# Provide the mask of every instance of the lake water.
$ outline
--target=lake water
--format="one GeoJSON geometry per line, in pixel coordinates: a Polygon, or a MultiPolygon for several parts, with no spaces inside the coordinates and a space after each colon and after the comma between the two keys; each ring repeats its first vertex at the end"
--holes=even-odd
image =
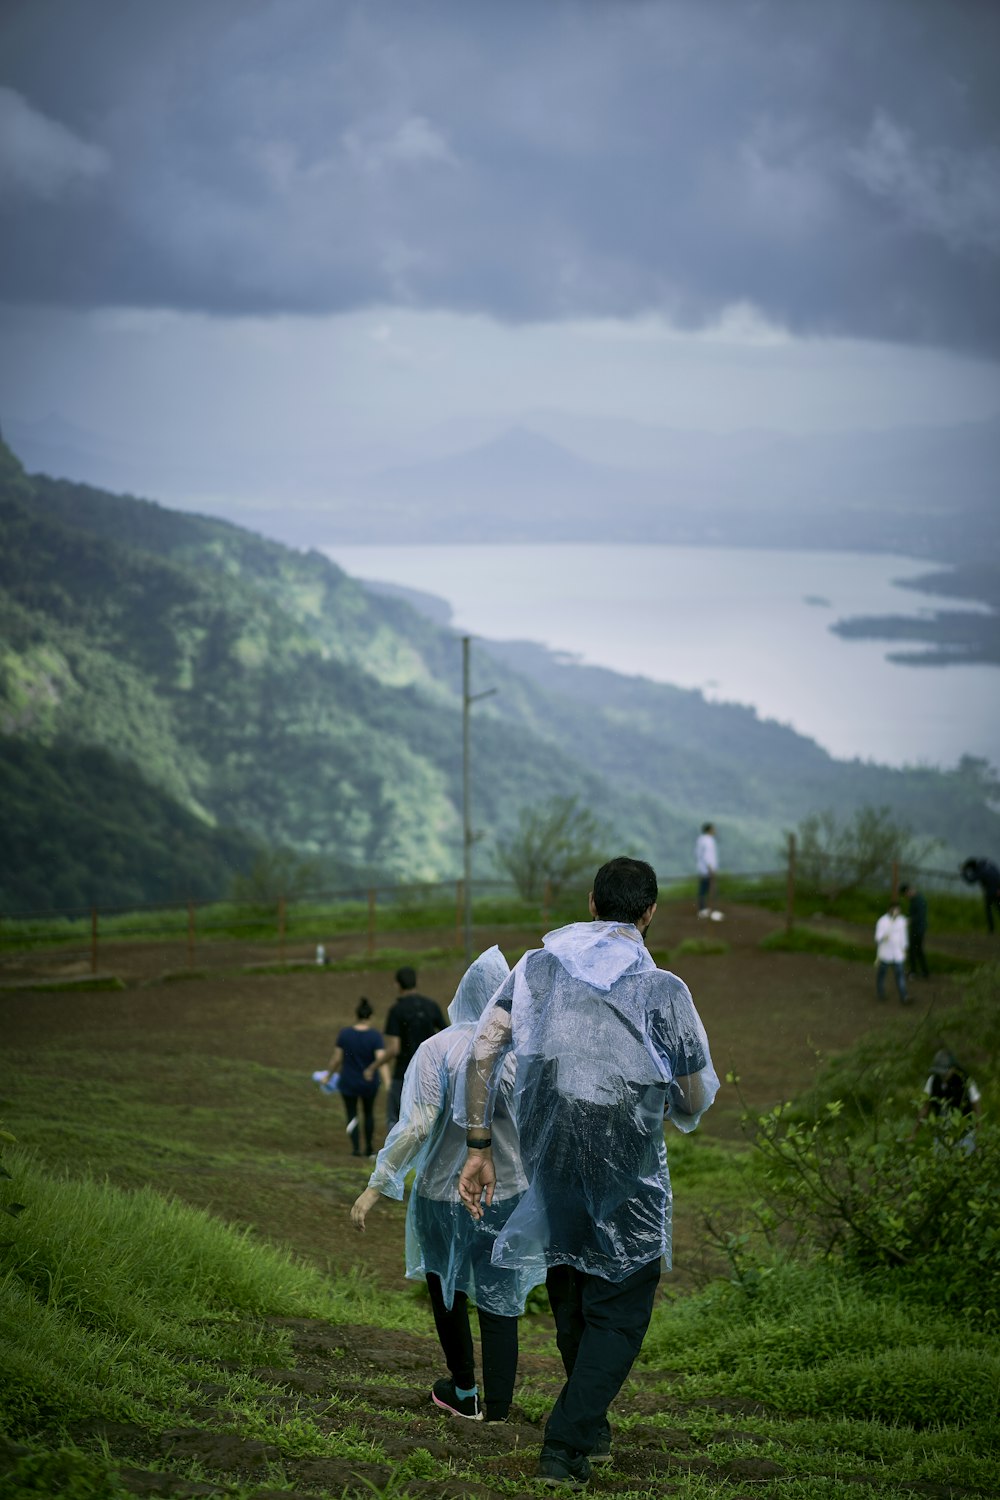
{"type": "Polygon", "coordinates": [[[708,699],[740,702],[811,737],[839,758],[861,757],[887,764],[954,765],[963,753],[982,755],[1000,764],[1000,668],[988,666],[906,667],[887,660],[888,650],[908,648],[905,643],[842,640],[828,628],[836,619],[863,614],[913,614],[957,604],[897,587],[893,580],[931,571],[929,562],[894,555],[632,545],[553,544],[545,545],[328,546],[321,549],[354,577],[403,585],[437,595],[453,608],[452,625],[462,633],[494,639],[528,639],[620,672],[702,690],[708,699]]]}

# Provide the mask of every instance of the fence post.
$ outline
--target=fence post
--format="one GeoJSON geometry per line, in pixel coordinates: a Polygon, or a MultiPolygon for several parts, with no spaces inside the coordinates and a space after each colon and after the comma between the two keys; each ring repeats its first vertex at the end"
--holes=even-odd
{"type": "Polygon", "coordinates": [[[195,910],[193,900],[189,898],[187,909],[188,913],[187,936],[187,961],[189,969],[194,967],[195,929],[195,910]]]}
{"type": "Polygon", "coordinates": [[[96,975],[98,971],[98,912],[96,906],[92,906],[91,911],[91,971],[92,975],[96,975]]]}
{"type": "Polygon", "coordinates": [[[367,957],[373,957],[375,953],[376,919],[376,901],[377,893],[375,889],[371,888],[367,892],[368,902],[367,957]]]}
{"type": "Polygon", "coordinates": [[[788,840],[787,883],[786,900],[786,933],[791,933],[794,922],[794,905],[796,854],[796,837],[794,833],[789,833],[788,840]]]}
{"type": "Polygon", "coordinates": [[[461,947],[463,942],[464,896],[464,882],[459,878],[456,882],[456,947],[461,947]]]}
{"type": "Polygon", "coordinates": [[[279,943],[279,959],[281,963],[285,962],[286,922],[286,900],[283,894],[279,896],[278,909],[279,943]]]}

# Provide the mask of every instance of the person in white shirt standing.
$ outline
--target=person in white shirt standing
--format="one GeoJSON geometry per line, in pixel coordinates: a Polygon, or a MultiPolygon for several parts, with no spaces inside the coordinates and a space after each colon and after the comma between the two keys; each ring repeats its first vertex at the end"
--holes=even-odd
{"type": "Polygon", "coordinates": [[[905,964],[908,947],[908,926],[906,917],[902,915],[899,903],[895,898],[890,903],[887,912],[878,919],[874,936],[877,949],[876,966],[876,994],[879,1001],[885,1000],[885,977],[888,967],[893,969],[897,993],[901,1004],[909,1004],[909,998],[906,987],[905,964]]]}
{"type": "Polygon", "coordinates": [[[715,879],[718,868],[718,853],[713,824],[709,822],[702,825],[702,829],[695,846],[695,858],[698,877],[698,917],[721,920],[723,913],[710,908],[709,901],[715,894],[715,879]]]}

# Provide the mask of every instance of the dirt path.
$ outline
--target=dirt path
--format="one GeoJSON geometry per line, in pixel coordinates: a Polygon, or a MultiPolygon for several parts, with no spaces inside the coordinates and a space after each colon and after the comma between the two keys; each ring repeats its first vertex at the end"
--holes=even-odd
{"type": "MultiPolygon", "coordinates": [[[[375,968],[345,974],[313,966],[284,974],[234,969],[164,983],[162,971],[176,968],[177,950],[145,945],[106,955],[127,988],[109,992],[16,988],[0,992],[0,1021],[5,1047],[59,1103],[43,1141],[98,1139],[73,1132],[82,1107],[65,1088],[68,1052],[114,1102],[116,1087],[130,1088],[134,1108],[137,1066],[148,1079],[149,1094],[177,1131],[207,1143],[201,1164],[192,1169],[190,1150],[179,1167],[153,1144],[127,1162],[103,1158],[92,1165],[128,1187],[143,1181],[278,1241],[324,1269],[342,1271],[362,1264],[383,1288],[403,1289],[403,1209],[396,1203],[379,1207],[362,1238],[350,1227],[349,1207],[367,1180],[370,1163],[352,1160],[339,1099],[322,1095],[308,1080],[327,1061],[339,1027],[351,1021],[358,996],[368,995],[381,1022],[395,993],[390,972],[375,968]],[[260,1117],[226,1095],[226,1078],[255,1064],[262,1070],[260,1117]]],[[[274,1392],[265,1403],[286,1420],[304,1413],[325,1432],[371,1437],[390,1462],[284,1457],[285,1500],[311,1493],[369,1495],[407,1463],[406,1492],[452,1500],[501,1500],[493,1481],[506,1483],[506,1500],[527,1496],[541,1434],[538,1412],[550,1404],[562,1382],[547,1316],[524,1318],[518,1396],[511,1423],[481,1426],[448,1419],[429,1404],[428,1389],[442,1369],[427,1310],[427,1337],[288,1319],[295,1354],[292,1368],[254,1371],[274,1392]],[[419,1477],[419,1450],[478,1476],[474,1483],[419,1477]]],[[[726,943],[726,951],[676,959],[706,1024],[719,1074],[738,1074],[738,1087],[728,1083],[701,1126],[704,1140],[738,1140],[743,1107],[760,1111],[803,1090],[822,1060],[890,1019],[920,1027],[956,997],[953,982],[939,978],[919,985],[912,1008],[876,1004],[870,966],[819,956],[766,953],[758,945],[781,921],[755,908],[733,908],[715,925],[668,904],[650,937],[653,952],[693,939],[726,943]]],[[[689,1473],[735,1499],[801,1471],[754,1454],[758,1439],[740,1429],[741,1417],[761,1411],[752,1403],[706,1401],[695,1415],[701,1441],[690,1438],[692,1407],[673,1400],[669,1372],[635,1369],[614,1410],[634,1420],[611,1468],[594,1475],[590,1493],[667,1492],[689,1473]]],[[[135,1495],[224,1494],[235,1481],[251,1486],[257,1500],[275,1500],[267,1478],[277,1457],[264,1443],[235,1434],[219,1388],[207,1385],[193,1414],[200,1424],[153,1435],[124,1424],[99,1424],[78,1435],[84,1446],[101,1437],[135,1495]],[[219,1483],[191,1485],[169,1470],[194,1459],[219,1483]]],[[[702,1226],[679,1193],[675,1206],[675,1273],[663,1282],[676,1292],[692,1287],[712,1264],[702,1226]]],[[[3,967],[0,983],[67,979],[72,958],[36,954],[3,967]]],[[[460,961],[423,965],[419,987],[446,1005],[463,971],[460,961]]],[[[498,940],[511,961],[539,934],[479,932],[477,947],[498,940]]],[[[454,940],[451,932],[409,939],[422,949],[454,940]]],[[[986,941],[970,937],[954,950],[987,957],[986,941]]],[[[879,1475],[856,1474],[851,1479],[875,1486],[879,1475]]]]}
{"type": "MultiPolygon", "coordinates": [[[[175,1083],[170,1097],[176,1112],[216,1109],[220,1139],[227,1131],[226,1097],[202,1066],[185,1072],[184,1058],[250,1062],[305,1078],[327,1062],[338,1029],[351,1022],[359,995],[368,995],[381,1022],[395,994],[391,973],[377,968],[345,973],[311,967],[285,974],[230,970],[163,984],[157,964],[178,951],[138,945],[109,955],[128,988],[118,992],[9,990],[0,995],[0,1020],[7,1045],[44,1052],[45,1047],[96,1049],[107,1056],[143,1054],[169,1062],[175,1083]]],[[[878,1008],[868,965],[812,955],[767,953],[759,940],[781,924],[774,914],[746,906],[729,909],[723,922],[706,924],[684,908],[664,905],[651,932],[651,948],[675,948],[686,939],[725,943],[727,952],[678,958],[675,966],[689,984],[708,1031],[717,1070],[739,1080],[725,1085],[700,1131],[705,1139],[738,1140],[745,1107],[757,1113],[801,1091],[824,1058],[850,1045],[859,1035],[900,1012],[895,1001],[878,1008]]],[[[385,1284],[399,1287],[402,1280],[402,1212],[392,1204],[373,1215],[363,1242],[349,1227],[349,1206],[366,1181],[369,1165],[352,1159],[338,1100],[310,1088],[301,1106],[297,1155],[330,1168],[329,1178],[318,1188],[315,1174],[297,1179],[294,1168],[266,1182],[238,1171],[171,1174],[168,1168],[151,1168],[153,1183],[284,1243],[322,1266],[342,1270],[361,1259],[385,1284]]],[[[675,1289],[689,1286],[705,1260],[702,1227],[687,1218],[682,1196],[675,1205],[675,1289]]],[[[419,987],[446,1006],[464,968],[456,959],[423,967],[419,987]]],[[[955,993],[950,979],[923,981],[906,1016],[914,1026],[955,993]]],[[[19,964],[21,981],[65,977],[65,956],[35,955],[19,964]]],[[[479,947],[498,940],[510,960],[538,941],[538,934],[480,931],[479,947]]],[[[417,935],[421,949],[454,939],[451,931],[417,935]]],[[[384,1102],[376,1107],[376,1148],[384,1137],[384,1102]]],[[[971,937],[963,942],[973,951],[980,940],[971,937]]],[[[2,979],[10,982],[14,966],[9,963],[2,979]]]]}

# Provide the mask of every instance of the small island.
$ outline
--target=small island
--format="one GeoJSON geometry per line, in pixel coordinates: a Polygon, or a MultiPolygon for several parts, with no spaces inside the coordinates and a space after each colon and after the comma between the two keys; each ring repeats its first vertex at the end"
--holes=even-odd
{"type": "Polygon", "coordinates": [[[865,639],[921,643],[925,649],[889,652],[889,659],[899,664],[918,666],[941,666],[979,664],[1000,665],[1000,565],[989,563],[961,563],[950,569],[897,581],[899,586],[923,593],[979,602],[989,607],[979,610],[937,610],[919,615],[858,616],[836,621],[829,628],[844,639],[865,639]]]}

